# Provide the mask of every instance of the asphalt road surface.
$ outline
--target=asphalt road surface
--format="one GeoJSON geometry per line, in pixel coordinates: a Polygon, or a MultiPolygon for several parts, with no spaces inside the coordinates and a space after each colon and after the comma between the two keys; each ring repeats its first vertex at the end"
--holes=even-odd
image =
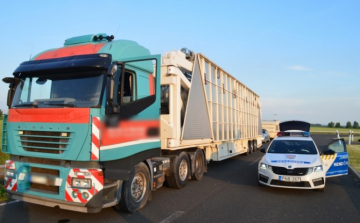
{"type": "MultiPolygon", "coordinates": [[[[165,187],[159,189],[153,193],[153,199],[141,210],[134,214],[123,213],[111,208],[107,208],[96,214],[86,214],[52,208],[21,202],[0,206],[0,222],[58,222],[62,223],[71,222],[159,222],[163,223],[172,222],[264,222],[268,223],[289,222],[295,223],[312,222],[333,222],[360,223],[360,183],[350,175],[327,179],[325,193],[313,190],[305,190],[259,187],[257,181],[257,165],[263,153],[257,152],[247,156],[242,155],[220,162],[211,162],[208,166],[208,172],[201,181],[190,180],[185,188],[179,190],[165,187]]],[[[334,136],[332,135],[313,135],[314,140],[322,150],[334,136]]]]}

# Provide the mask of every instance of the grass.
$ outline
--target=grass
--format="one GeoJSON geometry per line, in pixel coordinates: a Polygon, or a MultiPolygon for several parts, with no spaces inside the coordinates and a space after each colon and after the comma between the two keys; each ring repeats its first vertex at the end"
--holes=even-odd
{"type": "Polygon", "coordinates": [[[6,192],[3,184],[0,184],[0,203],[6,202],[10,200],[10,198],[8,196],[7,192],[6,192]]]}
{"type": "Polygon", "coordinates": [[[332,133],[336,134],[336,130],[337,130],[342,134],[349,134],[350,129],[351,130],[353,131],[355,136],[358,135],[360,135],[360,129],[350,128],[339,128],[321,127],[317,127],[311,126],[310,128],[310,132],[315,133],[326,133],[324,134],[332,133]]]}
{"type": "Polygon", "coordinates": [[[349,163],[359,174],[360,172],[360,145],[347,145],[347,147],[349,155],[349,163]]]}

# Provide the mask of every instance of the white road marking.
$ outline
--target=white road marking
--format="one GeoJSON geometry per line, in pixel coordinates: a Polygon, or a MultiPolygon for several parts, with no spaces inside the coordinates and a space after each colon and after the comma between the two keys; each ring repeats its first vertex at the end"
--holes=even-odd
{"type": "Polygon", "coordinates": [[[259,162],[259,160],[263,157],[260,157],[258,158],[254,161],[249,164],[252,165],[259,162]]]}
{"type": "Polygon", "coordinates": [[[12,201],[0,204],[0,206],[3,206],[15,203],[20,202],[19,200],[14,200],[16,201],[12,201]]]}
{"type": "Polygon", "coordinates": [[[178,211],[174,213],[160,222],[161,223],[169,223],[171,222],[185,213],[186,212],[180,211],[178,211]]]}

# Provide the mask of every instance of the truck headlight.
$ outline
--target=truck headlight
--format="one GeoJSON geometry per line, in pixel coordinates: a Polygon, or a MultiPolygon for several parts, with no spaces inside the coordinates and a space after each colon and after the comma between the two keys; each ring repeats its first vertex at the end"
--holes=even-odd
{"type": "Polygon", "coordinates": [[[77,178],[72,178],[71,185],[71,186],[75,188],[79,188],[90,189],[92,186],[92,181],[91,179],[77,178]]]}
{"type": "Polygon", "coordinates": [[[314,171],[315,172],[319,172],[323,171],[323,169],[322,165],[318,165],[320,166],[315,166],[314,171]]]}
{"type": "Polygon", "coordinates": [[[271,166],[264,163],[261,163],[260,166],[261,169],[265,169],[266,170],[267,169],[271,171],[272,171],[272,167],[271,166]]]}
{"type": "Polygon", "coordinates": [[[5,176],[8,178],[15,178],[15,170],[7,169],[6,170],[5,176]]]}

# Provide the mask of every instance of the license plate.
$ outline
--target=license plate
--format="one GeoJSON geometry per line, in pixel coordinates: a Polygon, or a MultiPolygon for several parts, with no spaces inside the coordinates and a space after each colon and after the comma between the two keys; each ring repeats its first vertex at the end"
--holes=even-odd
{"type": "Polygon", "coordinates": [[[32,174],[31,176],[30,174],[30,182],[40,184],[46,184],[48,183],[48,179],[46,177],[39,175],[32,174]]]}
{"type": "Polygon", "coordinates": [[[301,177],[285,176],[279,176],[279,181],[294,182],[301,182],[301,177]]]}

